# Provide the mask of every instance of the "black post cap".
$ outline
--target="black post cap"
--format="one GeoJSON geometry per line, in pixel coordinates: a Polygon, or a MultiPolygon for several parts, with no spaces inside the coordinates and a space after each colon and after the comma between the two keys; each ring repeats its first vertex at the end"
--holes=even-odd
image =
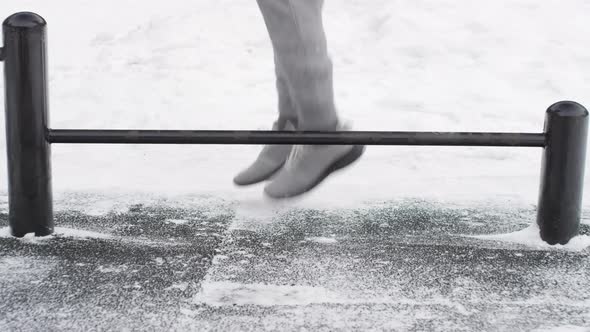
{"type": "Polygon", "coordinates": [[[20,12],[14,14],[10,16],[3,22],[3,26],[8,28],[19,29],[35,29],[40,28],[46,26],[46,21],[40,15],[30,12],[20,12]]]}
{"type": "Polygon", "coordinates": [[[589,114],[588,110],[585,107],[578,103],[573,101],[561,101],[552,105],[548,108],[547,112],[557,116],[564,117],[587,117],[589,114]]]}

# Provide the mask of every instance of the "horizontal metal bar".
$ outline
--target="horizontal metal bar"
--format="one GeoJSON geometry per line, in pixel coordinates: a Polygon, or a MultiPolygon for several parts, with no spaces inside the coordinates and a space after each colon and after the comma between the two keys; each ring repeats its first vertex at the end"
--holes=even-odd
{"type": "Polygon", "coordinates": [[[322,132],[313,131],[305,132],[259,131],[210,131],[164,130],[68,130],[54,129],[48,131],[48,142],[53,143],[119,144],[235,144],[254,145],[271,144],[332,145],[400,145],[465,146],[498,146],[545,147],[545,133],[492,133],[470,132],[394,132],[372,131],[322,132]]]}

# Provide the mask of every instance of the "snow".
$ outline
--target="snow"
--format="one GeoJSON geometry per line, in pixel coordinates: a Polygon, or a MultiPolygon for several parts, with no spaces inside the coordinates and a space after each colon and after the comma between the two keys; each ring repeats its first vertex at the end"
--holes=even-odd
{"type": "Polygon", "coordinates": [[[183,225],[188,223],[188,221],[186,220],[170,219],[166,219],[165,223],[170,223],[176,225],[183,225]]]}
{"type": "Polygon", "coordinates": [[[102,233],[82,230],[59,227],[56,227],[54,234],[55,236],[59,236],[79,238],[87,238],[106,239],[113,238],[110,235],[102,233]]]}
{"type": "Polygon", "coordinates": [[[561,326],[549,328],[540,328],[533,331],[535,332],[587,332],[588,328],[587,327],[571,325],[563,325],[565,326],[561,326]]]}
{"type": "MultiPolygon", "coordinates": [[[[590,83],[590,60],[585,49],[588,41],[586,19],[590,4],[583,0],[538,2],[530,0],[481,3],[448,0],[407,2],[384,0],[327,1],[325,13],[328,36],[335,65],[337,103],[343,117],[353,120],[358,130],[508,131],[541,132],[545,109],[556,100],[571,99],[590,105],[586,88],[590,83]],[[554,18],[568,17],[553,24],[554,18]]],[[[49,23],[49,63],[51,126],[57,128],[222,129],[267,129],[275,116],[275,97],[270,44],[256,5],[249,1],[227,0],[178,0],[165,4],[150,0],[137,7],[132,0],[117,1],[47,2],[36,0],[4,0],[2,8],[6,15],[23,9],[39,12],[49,23]],[[68,12],[93,13],[89,15],[64,15],[64,5],[68,12]]],[[[348,206],[403,196],[468,201],[499,200],[525,204],[536,204],[541,156],[540,149],[429,147],[370,147],[362,162],[332,179],[298,203],[327,206],[348,206]]],[[[57,196],[74,191],[106,195],[149,193],[162,196],[200,193],[242,202],[262,199],[261,187],[239,190],[233,187],[231,177],[255,157],[259,146],[179,146],[57,145],[53,147],[53,184],[57,196]]],[[[6,173],[4,134],[0,132],[0,173],[6,173]]],[[[6,182],[1,181],[0,191],[6,191],[6,182]]],[[[584,203],[589,202],[586,185],[584,203]]]]}
{"type": "Polygon", "coordinates": [[[362,298],[353,298],[346,294],[340,294],[334,291],[319,287],[296,285],[246,284],[230,282],[206,282],[201,285],[201,292],[194,298],[194,302],[215,306],[253,305],[266,306],[288,306],[318,304],[381,304],[388,303],[416,305],[434,305],[454,307],[463,315],[470,315],[471,313],[459,303],[453,302],[443,298],[431,298],[420,301],[404,298],[393,299],[388,297],[362,298]]]}
{"type": "Polygon", "coordinates": [[[19,257],[13,256],[8,256],[6,257],[0,257],[0,278],[6,285],[10,285],[13,287],[17,287],[23,284],[35,283],[45,278],[56,264],[55,260],[50,258],[19,257]]]}
{"type": "Polygon", "coordinates": [[[519,244],[534,250],[564,250],[578,252],[582,251],[590,247],[590,236],[586,235],[579,235],[573,238],[570,242],[565,245],[550,245],[542,240],[539,235],[539,228],[535,222],[525,229],[510,233],[500,234],[483,235],[469,236],[471,237],[484,240],[506,242],[506,243],[519,244]]]}
{"type": "Polygon", "coordinates": [[[253,285],[225,282],[212,282],[202,285],[204,287],[195,299],[196,303],[204,303],[215,306],[232,305],[236,304],[240,305],[253,304],[266,306],[285,305],[306,305],[314,303],[341,303],[338,295],[320,287],[298,286],[284,286],[274,285],[252,284],[253,285]]]}
{"type": "Polygon", "coordinates": [[[313,242],[321,244],[334,244],[338,242],[339,241],[335,238],[327,237],[309,237],[304,240],[308,241],[313,242]]]}
{"type": "MultiPolygon", "coordinates": [[[[24,237],[19,240],[32,243],[41,243],[45,242],[50,239],[56,237],[66,237],[80,239],[109,239],[113,238],[112,236],[107,234],[84,230],[61,227],[56,227],[53,234],[48,236],[42,237],[35,237],[34,233],[30,233],[25,235],[24,237]]],[[[0,228],[0,237],[12,237],[9,227],[0,228]]]]}
{"type": "Polygon", "coordinates": [[[97,270],[102,273],[122,273],[128,270],[128,267],[124,265],[119,265],[121,266],[110,266],[106,267],[102,266],[99,266],[97,270]]]}
{"type": "MultiPolygon", "coordinates": [[[[573,100],[590,106],[590,56],[587,49],[590,39],[590,2],[583,0],[504,0],[490,1],[448,0],[328,0],[325,9],[325,22],[335,67],[335,95],[340,114],[360,130],[542,132],[545,109],[558,100],[573,100]]],[[[48,21],[48,67],[51,128],[122,129],[268,129],[277,114],[270,41],[254,0],[211,0],[138,1],[128,0],[78,1],[2,0],[0,16],[23,10],[38,12],[48,21]]],[[[232,176],[256,157],[259,146],[157,146],[65,144],[51,147],[56,211],[75,210],[95,216],[128,211],[130,206],[158,204],[198,207],[211,216],[232,208],[236,215],[228,231],[251,230],[273,222],[278,213],[292,209],[351,209],[389,204],[405,197],[431,200],[454,206],[531,207],[537,204],[542,150],[533,148],[434,147],[369,147],[361,162],[328,179],[318,189],[301,198],[280,203],[263,200],[261,185],[243,189],[232,186],[232,176]]],[[[426,300],[388,297],[351,298],[350,294],[315,285],[242,282],[215,279],[209,274],[194,301],[212,306],[254,305],[258,306],[369,303],[398,303],[452,307],[462,315],[471,315],[470,309],[443,297],[426,300]]],[[[577,236],[568,245],[551,247],[541,241],[532,219],[531,226],[517,232],[471,236],[484,243],[518,245],[513,254],[517,257],[527,256],[526,250],[588,251],[590,236],[577,236]]],[[[0,258],[0,279],[17,282],[41,279],[49,273],[53,262],[17,257],[0,258]]],[[[59,227],[52,237],[35,239],[30,235],[20,240],[44,244],[56,236],[80,239],[111,239],[161,247],[176,245],[159,240],[120,238],[103,233],[59,227]]],[[[4,117],[0,115],[0,214],[8,208],[4,117]]],[[[213,259],[215,277],[223,276],[227,266],[248,269],[257,259],[242,260],[217,253],[213,259]]],[[[323,251],[342,245],[337,237],[311,235],[305,238],[323,251]]],[[[425,309],[418,313],[402,311],[390,321],[393,326],[413,315],[427,319],[435,313],[425,309]]],[[[125,264],[98,267],[97,274],[127,273],[125,264]]],[[[562,325],[538,331],[586,331],[582,326],[562,325]]],[[[584,180],[584,209],[590,207],[590,176],[584,180]]],[[[169,219],[170,228],[192,221],[169,219]]],[[[318,318],[338,324],[339,315],[318,318]]],[[[10,237],[9,228],[0,228],[0,238],[10,237]]],[[[185,289],[186,283],[171,284],[170,289],[185,289]]],[[[275,243],[261,242],[263,248],[281,247],[275,243]]],[[[539,304],[550,302],[550,294],[539,300],[539,304]]],[[[165,264],[165,259],[154,257],[156,265],[165,264]]]]}

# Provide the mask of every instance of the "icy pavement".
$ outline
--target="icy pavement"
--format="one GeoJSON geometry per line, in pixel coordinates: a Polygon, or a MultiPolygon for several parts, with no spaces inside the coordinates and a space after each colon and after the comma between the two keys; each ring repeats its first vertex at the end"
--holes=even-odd
{"type": "MultiPolygon", "coordinates": [[[[543,246],[526,232],[536,213],[531,207],[493,206],[455,207],[427,201],[399,200],[357,209],[309,209],[222,202],[213,213],[203,208],[175,208],[166,204],[134,205],[125,210],[98,215],[69,211],[58,212],[56,236],[41,239],[27,238],[18,240],[8,237],[6,228],[0,230],[0,330],[6,330],[241,330],[390,330],[471,331],[475,330],[584,331],[590,328],[590,280],[587,276],[590,266],[590,225],[583,223],[581,236],[571,245],[556,247],[543,246]],[[482,235],[510,234],[498,238],[482,239],[482,235]]],[[[2,215],[1,227],[6,226],[6,215],[2,215]]]]}

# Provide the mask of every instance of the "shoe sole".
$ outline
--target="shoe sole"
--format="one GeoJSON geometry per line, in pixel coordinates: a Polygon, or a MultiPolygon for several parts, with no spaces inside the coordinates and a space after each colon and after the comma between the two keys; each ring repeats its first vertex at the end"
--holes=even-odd
{"type": "Polygon", "coordinates": [[[302,191],[283,196],[278,197],[267,195],[271,198],[278,199],[291,198],[308,192],[313,189],[323,181],[327,177],[331,174],[346,167],[350,165],[359,159],[363,154],[365,150],[365,146],[360,145],[356,146],[353,146],[352,150],[342,157],[336,161],[323,172],[310,186],[306,188],[302,191]]]}

